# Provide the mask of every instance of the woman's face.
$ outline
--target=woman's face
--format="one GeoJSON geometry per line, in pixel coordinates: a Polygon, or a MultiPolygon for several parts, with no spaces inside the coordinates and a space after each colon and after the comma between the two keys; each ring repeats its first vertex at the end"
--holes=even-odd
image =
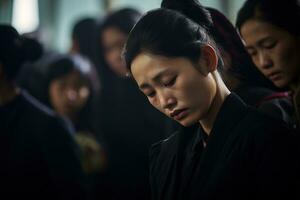
{"type": "Polygon", "coordinates": [[[86,104],[90,94],[90,91],[87,83],[81,78],[79,72],[74,71],[66,75],[58,78],[54,80],[50,83],[49,90],[50,102],[56,112],[60,114],[71,118],[83,108],[86,104]]]}
{"type": "Polygon", "coordinates": [[[284,30],[269,23],[253,19],[250,19],[243,24],[241,28],[241,35],[245,43],[247,49],[252,58],[253,61],[260,71],[276,85],[276,86],[281,88],[289,86],[299,79],[300,73],[300,58],[299,54],[300,50],[300,37],[297,37],[284,30]]]}
{"type": "Polygon", "coordinates": [[[114,27],[107,27],[102,33],[101,37],[101,41],[102,47],[104,51],[104,57],[107,63],[113,72],[120,76],[126,76],[128,71],[124,62],[122,58],[121,59],[122,50],[127,38],[127,35],[126,35],[118,29],[114,27]]]}
{"type": "Polygon", "coordinates": [[[172,58],[150,54],[144,53],[140,53],[133,61],[131,67],[132,74],[140,89],[147,97],[151,104],[160,111],[169,117],[172,118],[184,126],[189,126],[204,118],[208,112],[212,103],[216,93],[216,85],[215,81],[210,73],[199,72],[203,66],[194,64],[188,59],[180,57],[176,58],[172,58]]]}

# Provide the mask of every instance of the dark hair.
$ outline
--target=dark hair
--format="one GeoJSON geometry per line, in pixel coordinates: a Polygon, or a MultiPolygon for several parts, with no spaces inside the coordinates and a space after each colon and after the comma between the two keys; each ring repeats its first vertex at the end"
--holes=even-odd
{"type": "Polygon", "coordinates": [[[73,28],[72,33],[72,38],[78,43],[79,49],[80,54],[81,54],[87,57],[92,60],[94,60],[94,54],[95,49],[94,44],[96,29],[97,22],[96,19],[92,18],[85,18],[76,22],[73,28]]]}
{"type": "Polygon", "coordinates": [[[134,9],[130,8],[124,8],[119,10],[118,10],[111,13],[104,19],[101,26],[101,30],[104,30],[109,27],[114,27],[118,29],[127,35],[138,20],[141,16],[141,13],[138,11],[134,9]]]}
{"type": "Polygon", "coordinates": [[[189,18],[208,30],[213,26],[213,22],[210,14],[208,10],[207,10],[196,0],[163,0],[161,4],[161,7],[177,11],[185,15],[189,18]]]}
{"type": "Polygon", "coordinates": [[[4,70],[5,76],[8,81],[14,81],[18,72],[23,64],[29,61],[33,61],[39,58],[42,54],[42,48],[41,44],[36,41],[37,40],[21,37],[17,31],[13,27],[9,25],[0,25],[0,62],[4,70]]]}
{"type": "Polygon", "coordinates": [[[236,25],[240,32],[240,30],[242,25],[249,19],[253,18],[269,23],[287,31],[292,34],[298,36],[300,29],[300,5],[299,0],[278,1],[270,0],[247,0],[241,8],[238,13],[237,18],[236,25]]]}
{"type": "Polygon", "coordinates": [[[89,62],[89,61],[80,56],[76,55],[74,56],[61,56],[56,59],[50,63],[47,67],[44,87],[45,87],[45,92],[43,96],[42,102],[51,107],[53,107],[50,102],[49,89],[51,82],[54,80],[64,76],[74,71],[79,72],[80,76],[87,84],[89,88],[90,92],[90,96],[85,107],[80,111],[78,115],[80,119],[76,120],[79,122],[76,124],[74,124],[77,129],[89,131],[94,131],[95,127],[93,119],[92,120],[94,110],[93,106],[95,105],[95,99],[98,95],[100,83],[96,72],[92,65],[89,62]]]}
{"type": "Polygon", "coordinates": [[[161,6],[165,8],[172,9],[181,13],[192,20],[200,25],[205,27],[218,46],[220,51],[225,51],[230,56],[231,60],[231,66],[218,65],[219,70],[223,76],[228,74],[228,75],[236,77],[239,80],[247,83],[253,85],[270,86],[271,88],[272,85],[257,69],[251,59],[242,42],[238,33],[232,24],[222,13],[215,9],[207,7],[202,6],[198,1],[194,0],[163,0],[161,6]]]}
{"type": "Polygon", "coordinates": [[[172,10],[166,9],[157,9],[149,12],[144,16],[140,20],[134,27],[129,35],[123,54],[125,58],[126,65],[130,70],[130,66],[134,58],[141,52],[146,52],[157,55],[161,55],[169,57],[185,57],[193,61],[197,61],[201,53],[200,48],[202,44],[211,43],[211,40],[203,27],[195,23],[181,14],[172,10]]]}

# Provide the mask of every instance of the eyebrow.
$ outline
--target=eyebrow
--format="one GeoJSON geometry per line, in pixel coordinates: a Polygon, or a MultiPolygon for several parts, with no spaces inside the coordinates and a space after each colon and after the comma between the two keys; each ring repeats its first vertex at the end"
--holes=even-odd
{"type": "MultiPolygon", "coordinates": [[[[168,69],[164,69],[162,70],[155,75],[155,76],[150,79],[156,81],[160,80],[163,75],[169,72],[169,71],[168,69]]],[[[151,86],[147,83],[142,83],[139,87],[142,89],[150,88],[151,86]]]]}
{"type": "Polygon", "coordinates": [[[272,40],[272,38],[268,36],[263,38],[259,41],[258,40],[258,45],[262,45],[263,43],[267,41],[272,40]]]}
{"type": "MultiPolygon", "coordinates": [[[[267,36],[263,38],[256,42],[255,46],[258,45],[258,46],[262,46],[263,43],[269,40],[271,40],[273,39],[269,36],[267,36]]],[[[254,49],[254,46],[250,45],[252,46],[245,45],[245,48],[248,50],[254,49]]]]}

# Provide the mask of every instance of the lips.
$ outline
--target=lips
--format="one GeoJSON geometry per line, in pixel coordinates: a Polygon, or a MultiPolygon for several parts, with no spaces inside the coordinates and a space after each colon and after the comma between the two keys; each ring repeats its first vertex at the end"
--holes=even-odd
{"type": "Polygon", "coordinates": [[[268,75],[267,76],[270,80],[275,81],[281,78],[281,73],[279,72],[273,72],[268,75]]]}
{"type": "Polygon", "coordinates": [[[176,120],[180,120],[187,116],[188,112],[187,113],[187,109],[179,109],[174,111],[169,115],[176,120]]]}

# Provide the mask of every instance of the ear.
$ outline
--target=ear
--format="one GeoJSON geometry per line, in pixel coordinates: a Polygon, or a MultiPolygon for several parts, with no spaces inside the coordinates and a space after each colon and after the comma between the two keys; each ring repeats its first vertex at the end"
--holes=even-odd
{"type": "Polygon", "coordinates": [[[206,45],[201,46],[201,56],[197,64],[198,64],[199,70],[206,76],[210,73],[216,70],[217,68],[218,61],[218,57],[216,52],[214,48],[210,45],[208,44],[204,44],[206,45]]]}

